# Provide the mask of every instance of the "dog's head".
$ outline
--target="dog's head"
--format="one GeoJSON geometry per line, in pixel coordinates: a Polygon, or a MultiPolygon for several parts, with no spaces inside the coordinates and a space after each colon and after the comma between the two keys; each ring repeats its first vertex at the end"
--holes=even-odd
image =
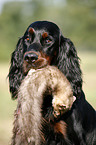
{"type": "Polygon", "coordinates": [[[27,74],[30,69],[33,68],[35,69],[44,67],[47,65],[54,65],[58,67],[60,71],[62,71],[65,75],[71,84],[73,89],[74,94],[75,96],[79,96],[81,92],[82,86],[82,80],[81,71],[79,63],[79,58],[78,58],[76,50],[73,44],[70,39],[64,37],[61,32],[58,26],[55,24],[51,22],[47,21],[38,21],[33,23],[27,28],[27,29],[24,35],[19,40],[17,44],[17,46],[15,50],[12,54],[10,72],[9,70],[9,74],[10,92],[11,92],[13,97],[15,97],[22,80],[27,74]]]}
{"type": "Polygon", "coordinates": [[[39,21],[32,23],[28,28],[24,35],[23,40],[24,55],[23,59],[24,61],[23,65],[24,69],[24,73],[26,73],[31,69],[29,68],[33,68],[35,69],[43,67],[47,65],[47,64],[52,65],[52,63],[54,64],[57,59],[56,58],[59,48],[60,38],[60,31],[57,25],[51,22],[43,21],[39,21]]]}

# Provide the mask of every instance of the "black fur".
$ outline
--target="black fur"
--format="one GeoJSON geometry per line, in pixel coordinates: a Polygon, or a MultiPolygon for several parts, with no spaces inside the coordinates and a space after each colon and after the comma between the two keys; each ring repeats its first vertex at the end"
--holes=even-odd
{"type": "Polygon", "coordinates": [[[79,62],[79,58],[78,58],[76,50],[73,44],[70,39],[64,38],[60,31],[60,30],[57,25],[50,22],[44,21],[40,21],[38,22],[32,23],[28,28],[23,37],[18,41],[17,46],[15,50],[12,54],[11,65],[9,73],[10,93],[11,91],[13,99],[15,97],[16,99],[16,95],[21,82],[24,77],[25,77],[23,73],[23,57],[25,52],[28,51],[28,47],[25,43],[24,40],[28,34],[28,29],[31,27],[35,29],[36,31],[41,30],[41,32],[45,29],[53,38],[55,42],[54,43],[51,49],[47,48],[49,49],[44,50],[43,45],[42,47],[42,51],[48,55],[49,55],[53,58],[51,62],[51,65],[55,65],[65,74],[67,78],[70,82],[73,88],[74,95],[76,96],[76,97],[80,95],[82,87],[82,79],[80,67],[79,62]],[[57,55],[53,57],[53,54],[55,50],[57,53],[57,55]]]}
{"type": "Polygon", "coordinates": [[[66,123],[67,127],[66,137],[64,138],[62,134],[56,133],[55,134],[54,128],[54,124],[51,122],[45,126],[44,127],[44,134],[46,138],[46,143],[43,145],[96,145],[96,113],[94,109],[92,107],[86,100],[83,91],[80,98],[77,98],[72,107],[71,111],[69,111],[58,119],[59,120],[55,120],[55,123],[62,121],[64,121],[66,123]]]}
{"type": "MultiPolygon", "coordinates": [[[[67,78],[71,84],[73,89],[73,92],[76,97],[77,98],[72,107],[71,111],[69,111],[65,114],[59,118],[55,120],[52,116],[52,96],[47,96],[47,98],[45,93],[44,101],[42,107],[42,115],[44,119],[44,123],[42,129],[43,135],[45,139],[45,141],[41,144],[46,145],[96,145],[96,112],[86,100],[84,94],[82,90],[82,75],[76,50],[73,44],[70,39],[65,38],[61,33],[61,32],[57,25],[51,22],[45,21],[38,21],[31,24],[26,31],[23,37],[20,38],[17,44],[17,46],[15,50],[12,54],[11,63],[9,74],[9,81],[10,91],[12,95],[12,98],[16,98],[19,87],[21,83],[21,82],[27,74],[27,70],[25,74],[24,69],[24,63],[25,63],[24,58],[25,54],[30,54],[29,51],[33,52],[34,50],[36,57],[37,57],[41,51],[44,55],[48,55],[44,59],[48,57],[51,59],[47,62],[51,65],[54,65],[58,67],[60,71],[62,71],[67,78]],[[66,123],[66,131],[65,135],[57,131],[58,132],[55,131],[54,126],[56,126],[56,123],[60,123],[61,121],[65,123],[66,123]],[[45,43],[45,41],[41,36],[43,32],[47,32],[48,35],[50,35],[52,40],[48,42],[48,44],[45,43]],[[31,30],[31,34],[29,36],[29,30],[30,26],[34,30],[31,30]],[[28,37],[28,41],[26,42],[27,37],[28,37]]],[[[32,67],[28,68],[27,64],[25,68],[29,69],[32,67]]],[[[31,61],[29,60],[28,64],[31,61]]],[[[47,41],[47,36],[46,39],[47,41]]],[[[62,127],[61,130],[63,129],[62,127]]]]}

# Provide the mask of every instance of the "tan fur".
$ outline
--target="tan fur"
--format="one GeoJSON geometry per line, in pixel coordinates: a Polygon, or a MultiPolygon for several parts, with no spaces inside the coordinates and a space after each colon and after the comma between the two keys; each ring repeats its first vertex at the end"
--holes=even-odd
{"type": "Polygon", "coordinates": [[[61,133],[64,137],[65,138],[67,137],[66,133],[67,135],[66,130],[67,126],[65,122],[63,121],[61,121],[54,124],[54,131],[57,133],[61,133]]]}
{"type": "Polygon", "coordinates": [[[28,74],[22,82],[18,94],[18,104],[17,109],[15,113],[15,119],[14,123],[13,134],[12,145],[29,145],[27,144],[34,145],[39,145],[41,140],[40,126],[42,121],[41,108],[43,101],[43,96],[44,92],[48,89],[51,93],[53,97],[52,103],[53,109],[54,110],[53,113],[55,117],[57,117],[61,114],[64,113],[71,108],[72,105],[74,100],[72,91],[71,86],[67,79],[66,78],[56,67],[52,66],[47,66],[47,67],[40,69],[37,70],[31,69],[28,74]]]}

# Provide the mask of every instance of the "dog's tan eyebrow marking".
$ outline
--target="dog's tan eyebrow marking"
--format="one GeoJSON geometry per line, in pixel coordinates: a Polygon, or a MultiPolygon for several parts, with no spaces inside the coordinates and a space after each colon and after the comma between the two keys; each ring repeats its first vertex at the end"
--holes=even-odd
{"type": "Polygon", "coordinates": [[[31,26],[28,31],[31,35],[32,34],[34,33],[34,30],[31,26]]]}
{"type": "Polygon", "coordinates": [[[45,31],[42,35],[43,39],[44,38],[48,37],[48,33],[46,32],[45,31]]]}

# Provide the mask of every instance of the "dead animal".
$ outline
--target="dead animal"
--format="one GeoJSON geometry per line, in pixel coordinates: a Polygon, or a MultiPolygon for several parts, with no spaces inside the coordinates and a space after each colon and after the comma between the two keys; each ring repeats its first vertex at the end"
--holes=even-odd
{"type": "Polygon", "coordinates": [[[15,119],[14,124],[12,141],[12,145],[40,145],[43,139],[42,126],[42,121],[44,121],[44,119],[42,116],[42,106],[44,99],[44,93],[47,92],[47,93],[52,95],[52,104],[53,110],[52,115],[53,113],[54,118],[57,118],[64,113],[70,109],[73,103],[74,99],[72,90],[71,86],[69,82],[66,78],[63,73],[59,71],[56,67],[52,66],[47,66],[43,68],[35,70],[36,69],[31,69],[28,74],[22,82],[18,93],[18,103],[17,108],[15,112],[15,119]]]}

